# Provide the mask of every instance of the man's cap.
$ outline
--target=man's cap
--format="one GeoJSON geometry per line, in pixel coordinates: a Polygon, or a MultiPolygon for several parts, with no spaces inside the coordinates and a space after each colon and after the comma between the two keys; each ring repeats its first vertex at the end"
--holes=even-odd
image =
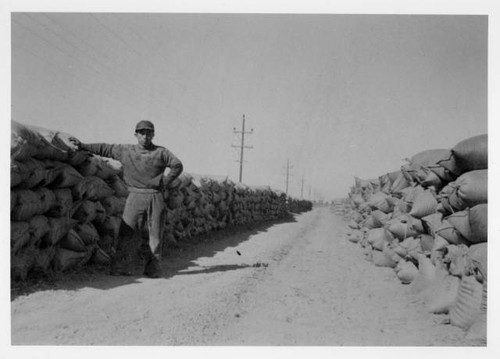
{"type": "Polygon", "coordinates": [[[145,120],[144,120],[137,123],[135,131],[144,130],[150,130],[154,131],[155,129],[153,123],[149,121],[145,120]]]}

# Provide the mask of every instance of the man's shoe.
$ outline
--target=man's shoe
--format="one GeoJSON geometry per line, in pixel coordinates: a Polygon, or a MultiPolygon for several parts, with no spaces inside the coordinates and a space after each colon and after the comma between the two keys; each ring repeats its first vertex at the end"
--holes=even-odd
{"type": "Polygon", "coordinates": [[[150,278],[158,278],[162,276],[162,271],[161,267],[160,262],[157,258],[153,257],[146,265],[145,267],[144,274],[145,275],[150,278]]]}

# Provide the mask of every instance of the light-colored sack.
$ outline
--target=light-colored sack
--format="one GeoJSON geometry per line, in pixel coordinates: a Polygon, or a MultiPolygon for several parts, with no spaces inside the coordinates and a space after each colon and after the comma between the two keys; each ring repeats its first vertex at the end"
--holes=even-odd
{"type": "MultiPolygon", "coordinates": [[[[360,229],[360,224],[357,222],[353,220],[352,220],[348,223],[348,227],[352,229],[360,229]]],[[[173,211],[168,211],[171,212],[173,211]]]]}
{"type": "Polygon", "coordinates": [[[386,199],[388,195],[380,191],[371,195],[371,196],[367,202],[368,204],[373,210],[378,209],[380,204],[382,204],[382,202],[386,202],[386,199]]]}
{"type": "MultiPolygon", "coordinates": [[[[467,331],[465,337],[466,340],[481,344],[486,345],[487,329],[487,313],[488,291],[488,276],[486,266],[484,266],[480,263],[475,263],[479,268],[480,275],[483,280],[483,290],[481,298],[481,305],[479,309],[479,313],[475,316],[470,327],[467,331]]],[[[481,246],[482,244],[478,245],[481,246]]]]}
{"type": "Polygon", "coordinates": [[[470,275],[470,270],[468,261],[466,257],[469,249],[466,245],[460,244],[462,245],[451,245],[447,246],[445,253],[444,259],[445,263],[448,263],[448,269],[449,273],[455,276],[460,277],[470,275]]]}
{"type": "Polygon", "coordinates": [[[486,280],[488,269],[488,255],[487,248],[488,246],[486,242],[474,244],[469,247],[466,256],[468,261],[468,265],[471,269],[471,270],[475,275],[477,280],[482,283],[486,280]]]}
{"type": "Polygon", "coordinates": [[[391,268],[395,268],[401,259],[391,247],[387,243],[381,252],[377,250],[373,251],[372,262],[377,266],[387,267],[391,268]]]}
{"type": "Polygon", "coordinates": [[[452,224],[447,220],[443,219],[440,226],[435,229],[435,234],[440,236],[448,241],[449,243],[458,245],[459,244],[468,244],[468,242],[452,224]]]}
{"type": "Polygon", "coordinates": [[[482,299],[483,289],[482,285],[476,280],[474,276],[462,277],[458,291],[457,297],[455,303],[450,309],[449,315],[451,324],[466,330],[471,326],[475,318],[480,311],[482,299]]]}
{"type": "Polygon", "coordinates": [[[380,210],[376,210],[371,213],[371,217],[373,218],[374,228],[379,228],[384,227],[384,225],[391,219],[391,215],[387,214],[380,210]]]}
{"type": "Polygon", "coordinates": [[[483,134],[466,139],[460,142],[453,147],[452,152],[461,171],[463,173],[474,170],[487,169],[488,167],[488,138],[487,134],[483,134]]]}
{"type": "Polygon", "coordinates": [[[434,244],[434,240],[435,240],[433,236],[426,234],[420,234],[417,238],[421,239],[420,240],[421,249],[425,252],[431,252],[433,248],[434,244]]]}
{"type": "Polygon", "coordinates": [[[412,282],[409,288],[409,292],[412,294],[417,294],[428,288],[436,279],[436,267],[432,264],[431,260],[424,255],[420,254],[418,257],[418,274],[416,278],[412,282]]]}
{"type": "Polygon", "coordinates": [[[376,225],[374,218],[370,215],[369,215],[364,222],[363,227],[368,228],[366,229],[371,229],[379,227],[379,226],[376,225]]]}
{"type": "Polygon", "coordinates": [[[469,218],[469,209],[457,212],[448,216],[445,218],[460,234],[463,238],[469,241],[472,235],[469,218]]]}
{"type": "Polygon", "coordinates": [[[410,208],[413,204],[414,203],[416,198],[426,190],[421,186],[419,185],[415,185],[405,188],[402,192],[402,198],[405,202],[409,204],[410,208]]]}
{"type": "Polygon", "coordinates": [[[392,212],[394,208],[393,201],[392,202],[389,195],[385,200],[378,203],[376,208],[384,213],[388,214],[392,212]]]}
{"type": "Polygon", "coordinates": [[[408,215],[403,215],[392,219],[387,222],[385,226],[392,236],[400,240],[404,240],[405,238],[418,236],[419,232],[416,228],[417,222],[414,218],[408,215]]]}
{"type": "Polygon", "coordinates": [[[401,282],[403,284],[409,284],[413,282],[418,275],[419,271],[418,269],[413,262],[409,261],[400,261],[397,265],[395,269],[397,277],[401,282]]]}
{"type": "Polygon", "coordinates": [[[411,157],[409,161],[414,168],[418,168],[420,166],[427,167],[435,165],[442,160],[449,158],[450,154],[450,149],[431,149],[429,150],[425,150],[418,153],[411,157]]]}
{"type": "Polygon", "coordinates": [[[383,250],[384,245],[388,242],[384,228],[376,228],[368,231],[367,234],[366,239],[367,237],[367,242],[374,248],[380,251],[383,250]]]}
{"type": "Polygon", "coordinates": [[[480,204],[471,208],[469,212],[470,237],[468,238],[471,243],[478,243],[487,242],[488,236],[488,217],[487,204],[480,204]]]}
{"type": "Polygon", "coordinates": [[[434,194],[429,190],[425,190],[425,191],[418,193],[414,199],[413,204],[411,210],[409,214],[414,217],[420,219],[436,212],[437,207],[438,203],[436,198],[434,194]]]}
{"type": "Polygon", "coordinates": [[[421,185],[425,188],[433,187],[436,189],[441,189],[443,186],[443,181],[434,171],[430,170],[425,173],[426,175],[424,179],[422,180],[421,185]]]}
{"type": "Polygon", "coordinates": [[[421,219],[426,233],[431,235],[434,237],[437,235],[436,230],[441,226],[443,217],[443,213],[437,212],[435,213],[427,216],[421,219]]]}
{"type": "Polygon", "coordinates": [[[361,223],[363,221],[363,217],[360,213],[356,212],[353,212],[351,215],[351,219],[357,223],[361,223]]]}
{"type": "Polygon", "coordinates": [[[453,306],[457,297],[460,279],[451,275],[446,275],[440,280],[438,280],[430,286],[425,295],[425,302],[428,312],[436,314],[447,314],[452,306],[453,306]]]}
{"type": "Polygon", "coordinates": [[[463,174],[454,182],[448,185],[454,189],[448,198],[450,204],[455,211],[465,210],[468,207],[472,207],[476,205],[488,202],[487,170],[475,170],[463,174]]]}
{"type": "Polygon", "coordinates": [[[406,179],[405,175],[401,172],[393,183],[391,187],[390,192],[392,194],[401,194],[401,191],[406,188],[410,186],[410,182],[406,179]]]}
{"type": "Polygon", "coordinates": [[[438,235],[437,234],[434,238],[433,245],[431,252],[430,259],[431,257],[431,262],[435,265],[441,261],[444,257],[447,247],[450,245],[448,241],[438,235]]]}
{"type": "Polygon", "coordinates": [[[350,242],[357,243],[361,240],[363,239],[363,232],[360,230],[352,230],[351,232],[347,233],[347,238],[350,242]]]}
{"type": "Polygon", "coordinates": [[[482,298],[479,312],[474,318],[470,327],[467,329],[465,337],[466,340],[476,344],[483,345],[487,345],[487,280],[483,284],[482,298]]]}
{"type": "Polygon", "coordinates": [[[404,258],[405,257],[410,253],[412,252],[416,252],[421,253],[422,251],[420,244],[420,239],[418,238],[412,237],[408,237],[403,240],[394,247],[394,251],[400,256],[404,258]]]}

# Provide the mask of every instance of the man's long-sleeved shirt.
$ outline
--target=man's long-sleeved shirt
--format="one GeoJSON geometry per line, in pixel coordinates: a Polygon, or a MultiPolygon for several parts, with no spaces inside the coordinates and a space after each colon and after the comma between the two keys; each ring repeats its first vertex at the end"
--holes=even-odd
{"type": "Polygon", "coordinates": [[[161,190],[167,186],[182,173],[183,169],[182,163],[174,154],[164,147],[158,146],[152,144],[149,148],[142,148],[138,145],[120,145],[100,143],[82,144],[81,148],[95,154],[105,157],[109,157],[117,160],[121,162],[123,166],[123,170],[124,180],[129,187],[144,189],[152,189],[161,190]],[[164,177],[164,172],[166,168],[170,168],[169,173],[164,177]]]}

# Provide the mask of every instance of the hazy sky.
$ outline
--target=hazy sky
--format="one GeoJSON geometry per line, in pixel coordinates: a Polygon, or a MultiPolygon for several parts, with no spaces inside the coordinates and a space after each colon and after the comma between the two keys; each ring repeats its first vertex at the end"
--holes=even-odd
{"type": "Polygon", "coordinates": [[[153,121],[157,127],[155,142],[172,150],[184,163],[186,172],[227,176],[237,181],[239,170],[239,150],[230,146],[240,144],[240,138],[233,133],[233,128],[241,129],[242,115],[246,114],[246,127],[255,131],[244,142],[253,148],[245,151],[243,182],[252,185],[266,184],[277,189],[285,189],[285,167],[288,159],[292,167],[289,188],[290,195],[300,196],[302,175],[304,179],[304,196],[320,192],[327,199],[345,196],[355,177],[371,178],[399,169],[403,159],[427,149],[453,147],[458,141],[487,131],[487,83],[488,16],[420,15],[240,14],[78,13],[13,13],[12,18],[12,118],[19,122],[71,133],[86,142],[135,143],[133,133],[135,122],[145,119],[153,121]]]}

